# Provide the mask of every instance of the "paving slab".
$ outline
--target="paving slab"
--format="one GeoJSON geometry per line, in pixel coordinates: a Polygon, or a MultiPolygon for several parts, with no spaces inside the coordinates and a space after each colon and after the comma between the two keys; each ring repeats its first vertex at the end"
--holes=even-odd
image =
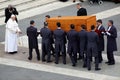
{"type": "Polygon", "coordinates": [[[40,71],[28,69],[16,67],[11,66],[3,65],[0,64],[0,80],[93,80],[91,79],[83,78],[70,76],[58,74],[48,72],[42,71],[40,71]]]}

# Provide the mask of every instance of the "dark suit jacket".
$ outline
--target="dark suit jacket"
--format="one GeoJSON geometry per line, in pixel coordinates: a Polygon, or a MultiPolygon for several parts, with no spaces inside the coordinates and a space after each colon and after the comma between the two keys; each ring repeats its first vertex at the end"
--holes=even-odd
{"type": "MultiPolygon", "coordinates": [[[[5,23],[7,23],[7,22],[11,16],[12,14],[17,15],[18,15],[18,10],[17,12],[16,8],[13,8],[12,12],[10,13],[8,8],[6,8],[5,11],[5,23]]],[[[17,22],[17,17],[16,20],[17,22]]]]}
{"type": "Polygon", "coordinates": [[[117,31],[115,27],[113,26],[112,26],[109,32],[110,32],[111,36],[107,35],[107,49],[108,53],[110,51],[117,51],[117,45],[116,41],[117,35],[117,31]]]}
{"type": "Polygon", "coordinates": [[[97,33],[93,31],[89,32],[87,34],[87,56],[91,56],[95,57],[98,56],[98,46],[99,38],[97,33]]]}
{"type": "Polygon", "coordinates": [[[97,32],[99,36],[99,38],[98,51],[104,51],[104,34],[101,33],[106,31],[105,30],[105,29],[102,25],[99,30],[98,30],[98,26],[96,30],[97,31],[99,32],[97,32]]]}
{"type": "Polygon", "coordinates": [[[28,39],[29,47],[30,48],[38,48],[38,41],[37,37],[38,35],[37,30],[38,29],[32,26],[31,26],[29,27],[28,27],[26,32],[27,32],[28,39]]]}
{"type": "Polygon", "coordinates": [[[77,12],[77,16],[87,16],[87,10],[84,8],[80,8],[77,12]]]}
{"type": "Polygon", "coordinates": [[[50,50],[51,39],[52,37],[52,32],[47,28],[45,27],[41,29],[40,32],[42,39],[42,46],[45,46],[46,50],[50,50]]]}
{"type": "Polygon", "coordinates": [[[78,34],[79,42],[80,50],[79,48],[80,52],[81,53],[87,50],[87,31],[83,30],[81,30],[78,34]]]}
{"type": "Polygon", "coordinates": [[[66,51],[65,47],[66,41],[66,33],[61,29],[56,29],[53,33],[55,41],[55,52],[61,52],[59,51],[64,52],[66,51]]]}
{"type": "Polygon", "coordinates": [[[75,30],[71,30],[67,33],[68,45],[68,53],[73,53],[71,52],[77,53],[78,50],[77,49],[78,43],[77,45],[78,41],[77,43],[78,39],[78,34],[75,30]]]}

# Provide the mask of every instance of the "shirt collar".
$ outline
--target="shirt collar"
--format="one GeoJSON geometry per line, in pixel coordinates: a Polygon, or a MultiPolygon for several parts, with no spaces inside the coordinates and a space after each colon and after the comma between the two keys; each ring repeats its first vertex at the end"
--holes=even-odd
{"type": "Polygon", "coordinates": [[[57,29],[61,29],[59,26],[57,29]]]}

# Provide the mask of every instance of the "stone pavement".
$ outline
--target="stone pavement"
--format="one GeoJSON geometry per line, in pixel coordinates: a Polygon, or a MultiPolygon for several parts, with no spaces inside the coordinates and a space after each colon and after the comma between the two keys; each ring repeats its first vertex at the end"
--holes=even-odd
{"type": "MultiPolygon", "coordinates": [[[[11,69],[12,68],[18,67],[18,71],[20,68],[20,71],[25,69],[35,70],[40,71],[51,73],[51,75],[57,74],[69,76],[79,77],[80,79],[81,80],[86,80],[90,79],[95,80],[120,80],[120,68],[119,70],[120,64],[120,57],[117,57],[116,55],[116,65],[110,66],[106,65],[104,62],[107,61],[105,53],[104,56],[103,54],[104,59],[103,63],[101,65],[100,63],[100,67],[103,69],[100,71],[95,71],[94,68],[94,63],[92,63],[92,71],[87,71],[87,69],[82,68],[82,61],[78,61],[77,67],[73,67],[71,66],[71,62],[67,54],[67,64],[65,65],[63,65],[61,60],[60,59],[60,64],[56,65],[55,63],[54,65],[54,57],[52,57],[52,61],[53,61],[52,63],[48,63],[39,61],[37,61],[35,52],[33,52],[33,57],[32,61],[27,60],[28,54],[28,48],[24,47],[19,47],[18,49],[18,53],[13,55],[5,53],[4,50],[4,45],[2,44],[0,44],[0,66],[6,66],[4,67],[11,66],[15,66],[15,67],[9,67],[8,69],[7,69],[9,72],[9,68],[11,69]]],[[[4,75],[2,74],[4,70],[0,69],[1,74],[4,75]]],[[[13,72],[12,70],[12,73],[16,73],[18,72],[14,70],[13,72]]],[[[48,80],[44,78],[43,78],[43,80],[48,80]]],[[[74,78],[77,80],[80,80],[76,78],[74,78]]],[[[8,74],[11,72],[7,73],[8,74]]],[[[39,79],[34,79],[37,80],[39,79]]],[[[73,80],[75,79],[70,79],[73,80]]],[[[33,76],[35,76],[34,74],[33,76]]],[[[3,80],[5,80],[4,78],[3,80]]],[[[40,73],[41,75],[41,72],[40,73]]],[[[16,78],[17,80],[17,77],[16,78]]]]}

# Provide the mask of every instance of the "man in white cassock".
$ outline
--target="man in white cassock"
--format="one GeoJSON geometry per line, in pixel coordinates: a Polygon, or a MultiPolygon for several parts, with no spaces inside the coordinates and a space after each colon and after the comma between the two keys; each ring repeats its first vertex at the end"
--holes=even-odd
{"type": "Polygon", "coordinates": [[[15,15],[11,15],[11,17],[6,24],[6,28],[5,41],[5,52],[12,54],[17,53],[17,49],[18,41],[17,43],[18,39],[18,34],[21,33],[21,30],[19,29],[18,24],[15,19],[16,19],[15,15]]]}

